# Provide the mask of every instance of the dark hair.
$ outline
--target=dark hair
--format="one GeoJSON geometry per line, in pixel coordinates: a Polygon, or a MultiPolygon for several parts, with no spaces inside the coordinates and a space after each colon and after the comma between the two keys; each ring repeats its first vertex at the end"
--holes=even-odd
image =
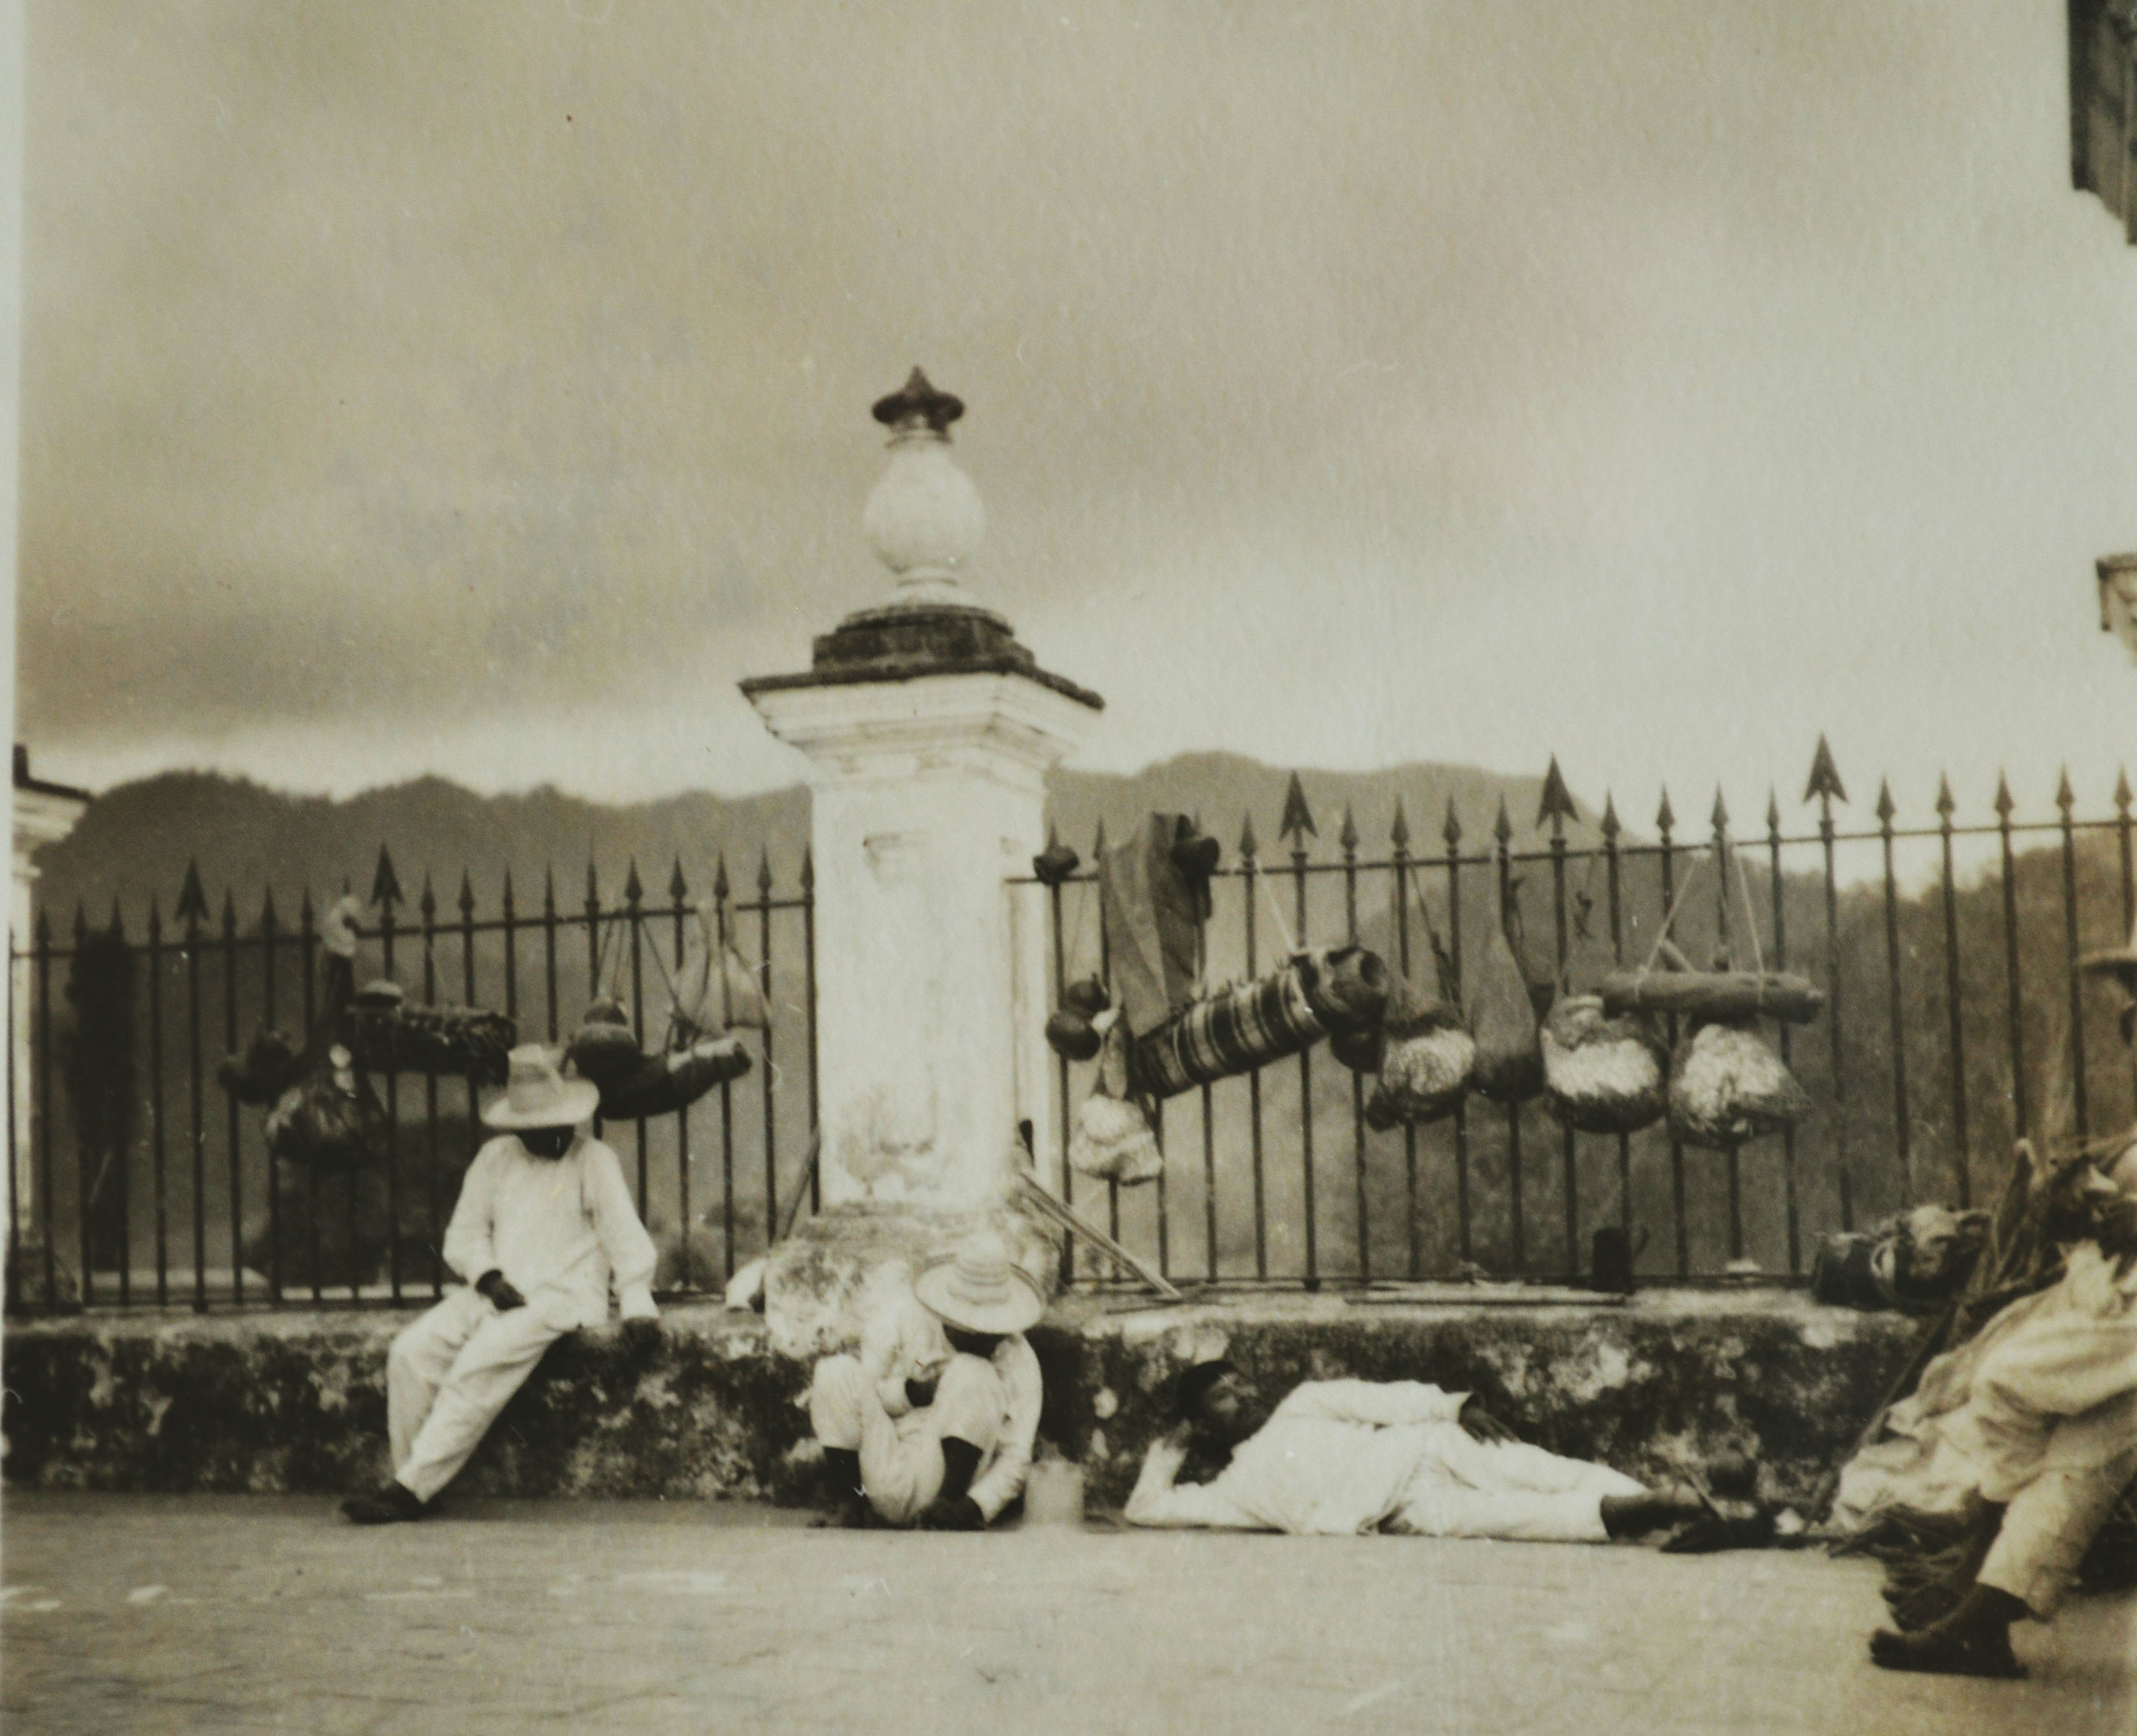
{"type": "Polygon", "coordinates": [[[1175,1410],[1178,1421],[1192,1422],[1198,1419],[1202,1402],[1210,1390],[1224,1376],[1239,1372],[1230,1361],[1220,1359],[1194,1364],[1180,1374],[1176,1386],[1175,1410]]]}

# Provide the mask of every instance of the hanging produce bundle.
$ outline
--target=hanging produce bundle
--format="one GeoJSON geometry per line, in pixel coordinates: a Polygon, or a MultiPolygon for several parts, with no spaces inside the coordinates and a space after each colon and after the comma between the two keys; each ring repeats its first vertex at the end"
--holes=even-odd
{"type": "Polygon", "coordinates": [[[283,1092],[265,1119],[265,1137],[270,1154],[303,1169],[345,1171],[380,1156],[386,1149],[387,1116],[368,1082],[358,1076],[351,1051],[338,1043],[324,1052],[320,1064],[283,1092]]]}
{"type": "Polygon", "coordinates": [[[1580,1131],[1630,1134],[1660,1120],[1667,1107],[1667,1050],[1643,1014],[1607,1017],[1601,995],[1569,996],[1556,1004],[1541,1028],[1546,1106],[1563,1125],[1580,1131]]]}
{"type": "Polygon", "coordinates": [[[1426,994],[1398,975],[1391,981],[1380,1029],[1382,1041],[1378,1082],[1364,1110],[1368,1124],[1380,1131],[1432,1121],[1452,1112],[1466,1092],[1477,1056],[1476,1043],[1463,1025],[1458,1009],[1448,1001],[1426,994]]]}
{"type": "Polygon", "coordinates": [[[752,1066],[750,1054],[731,1029],[708,1030],[705,1016],[716,1003],[733,1024],[768,1025],[768,1009],[754,975],[731,947],[719,941],[700,912],[700,952],[669,979],[657,948],[650,954],[669,990],[670,1005],[664,1038],[658,1049],[643,1050],[612,979],[621,972],[621,948],[614,949],[610,991],[589,1004],[565,1050],[565,1063],[576,1076],[596,1086],[601,1093],[598,1112],[605,1120],[634,1121],[679,1112],[722,1084],[745,1076],[752,1066]]]}
{"type": "Polygon", "coordinates": [[[404,1072],[465,1077],[481,1083],[500,1084],[506,1078],[506,1056],[518,1041],[516,1023],[505,1015],[481,1009],[449,1004],[406,1004],[403,990],[390,979],[371,982],[355,996],[351,1012],[349,1047],[359,1066],[375,1072],[404,1072]]]}
{"type": "Polygon", "coordinates": [[[1045,1029],[1048,1043],[1056,1053],[1068,1060],[1083,1063],[1098,1057],[1103,1040],[1092,1021],[1112,1005],[1107,990],[1094,976],[1070,985],[1063,993],[1061,1005],[1049,1018],[1045,1029]]]}
{"type": "Polygon", "coordinates": [[[1495,1101],[1512,1105],[1535,1097],[1544,1087],[1544,1072],[1536,1000],[1502,926],[1493,924],[1468,987],[1471,1029],[1477,1049],[1471,1077],[1473,1088],[1495,1101]]]}
{"type": "Polygon", "coordinates": [[[1079,1110],[1068,1150],[1068,1163],[1080,1173],[1131,1185],[1153,1179],[1162,1173],[1162,1156],[1142,1101],[1132,1087],[1128,1031],[1125,1019],[1116,1009],[1100,1013],[1093,1021],[1102,1038],[1097,1077],[1079,1110]]]}
{"type": "Polygon", "coordinates": [[[640,1056],[632,1071],[602,1087],[599,1112],[606,1118],[620,1121],[638,1120],[678,1112],[699,1100],[717,1086],[744,1077],[752,1067],[751,1057],[739,1038],[732,1034],[700,1035],[684,1041],[679,1033],[665,1052],[640,1056]]]}
{"type": "Polygon", "coordinates": [[[1723,1150],[1794,1126],[1809,1107],[1808,1098],[1776,1052],[1755,1031],[1744,1025],[1712,1023],[1701,1025],[1679,1043],[1672,1061],[1667,1114],[1672,1135],[1684,1144],[1723,1150]]]}
{"type": "Polygon", "coordinates": [[[228,1057],[217,1066],[217,1081],[240,1102],[256,1107],[273,1104],[295,1081],[303,1063],[303,1055],[286,1034],[263,1026],[257,1030],[242,1056],[228,1057]]]}

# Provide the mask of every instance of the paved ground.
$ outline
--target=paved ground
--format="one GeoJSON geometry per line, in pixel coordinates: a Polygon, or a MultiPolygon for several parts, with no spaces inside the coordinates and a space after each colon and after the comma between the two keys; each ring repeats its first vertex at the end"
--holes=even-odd
{"type": "Polygon", "coordinates": [[[739,1729],[1000,1733],[1337,1729],[1526,1733],[1845,1731],[1851,1736],[2007,1731],[2127,1734],[2137,1727],[2137,1598],[2077,1602],[2054,1627],[2019,1630],[2035,1679],[2019,1685],[1888,1676],[1864,1661],[1863,1637],[1881,1612],[1874,1567],[1803,1553],[1673,1559],[1638,1549],[1041,1530],[982,1537],[811,1531],[792,1514],[698,1505],[470,1502],[436,1523],[360,1534],[341,1525],[328,1501],[292,1498],[7,1495],[0,1510],[0,1711],[10,1736],[48,1732],[481,1732],[548,1728],[660,1734],[739,1729]]]}

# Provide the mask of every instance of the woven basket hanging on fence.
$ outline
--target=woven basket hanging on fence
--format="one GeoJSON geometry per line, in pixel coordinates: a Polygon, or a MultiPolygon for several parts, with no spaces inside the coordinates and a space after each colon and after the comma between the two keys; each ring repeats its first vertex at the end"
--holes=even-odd
{"type": "Polygon", "coordinates": [[[1540,1029],[1546,1108],[1562,1125],[1577,1131],[1604,1134],[1635,1132],[1661,1119],[1668,1106],[1667,1047],[1642,1016],[1605,1017],[1600,995],[1570,996],[1556,1004],[1540,1029]]]}

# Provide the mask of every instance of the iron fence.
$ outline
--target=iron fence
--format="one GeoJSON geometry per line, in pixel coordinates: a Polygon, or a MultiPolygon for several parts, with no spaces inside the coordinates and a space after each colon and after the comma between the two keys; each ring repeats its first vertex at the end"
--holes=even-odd
{"type": "MultiPolygon", "coordinates": [[[[1719,792],[1702,835],[1686,839],[1665,790],[1647,838],[1631,834],[1610,801],[1594,819],[1580,813],[1552,762],[1531,835],[1521,846],[1502,799],[1487,841],[1475,846],[1450,803],[1435,851],[1420,852],[1399,800],[1376,853],[1347,810],[1329,852],[1295,776],[1271,860],[1249,814],[1216,879],[1203,961],[1209,982],[1263,972],[1291,946],[1361,941],[1406,975],[1432,970],[1428,936],[1438,936],[1458,985],[1492,922],[1504,925],[1532,977],[1578,992],[1609,970],[1647,961],[1664,926],[1685,952],[1808,975],[1828,997],[1819,1021],[1773,1037],[1813,1104],[1808,1116],[1782,1135],[1718,1152],[1685,1146],[1660,1126],[1632,1135],[1575,1133],[1532,1102],[1510,1107],[1471,1097],[1443,1122],[1376,1132],[1365,1121],[1365,1082],[1317,1048],[1160,1104],[1163,1174],[1142,1188],[1059,1171],[1061,1194],[1176,1281],[1323,1286],[1466,1276],[1578,1277],[1596,1227],[1622,1226],[1650,1279],[1804,1278],[1820,1238],[1918,1203],[1992,1204],[2019,1136],[2085,1136],[2131,1121],[2134,1079],[2110,992],[2083,987],[2081,951],[2121,945],[2137,916],[2130,789],[2119,780],[2110,815],[2080,819],[2066,776],[2050,819],[2019,822],[2007,781],[1998,779],[1992,820],[1962,825],[1947,781],[1929,823],[1904,826],[1889,787],[1880,787],[1872,826],[1843,827],[1844,786],[1822,741],[1804,801],[1816,818],[1808,829],[1786,829],[1777,797],[1750,835],[1739,838],[1719,792]]],[[[1093,871],[1016,885],[1049,905],[1054,988],[1109,965],[1109,942],[1093,871]]],[[[1062,1151],[1091,1068],[1057,1059],[1062,1151]]],[[[1064,1251],[1064,1278],[1107,1282],[1109,1268],[1064,1251]]]]}
{"type": "MultiPolygon", "coordinates": [[[[35,1128],[27,1153],[10,1116],[8,1307],[19,1311],[87,1306],[401,1304],[442,1293],[441,1233],[463,1171],[482,1139],[474,1081],[386,1072],[368,1076],[386,1113],[383,1163],[324,1174],[270,1155],[260,1110],[245,1107],[212,1073],[252,1030],[294,1023],[301,1034],[322,1014],[321,919],[308,890],[290,925],[268,890],[248,928],[231,893],[213,917],[195,866],[167,921],[159,899],[148,906],[143,941],[129,938],[119,910],[98,930],[77,910],[71,944],[59,944],[41,913],[30,947],[13,952],[17,1007],[27,1009],[35,1128]],[[57,1010],[61,976],[72,1015],[57,1010]]],[[[634,862],[618,897],[606,902],[591,863],[580,897],[567,900],[548,871],[534,908],[523,908],[509,870],[487,912],[465,872],[452,908],[442,907],[427,874],[411,913],[389,853],[382,847],[359,941],[387,978],[408,973],[410,998],[502,1009],[527,1040],[561,1041],[606,985],[619,990],[643,1042],[659,1038],[659,995],[684,967],[690,928],[704,915],[715,947],[733,946],[764,989],[768,1024],[747,1033],[753,1068],[680,1113],[607,1131],[662,1252],[658,1287],[672,1295],[713,1286],[767,1244],[799,1189],[815,1204],[815,892],[806,853],[792,891],[778,890],[768,853],[759,859],[752,896],[738,896],[721,857],[705,902],[693,897],[679,860],[660,902],[650,902],[634,862]]]]}

